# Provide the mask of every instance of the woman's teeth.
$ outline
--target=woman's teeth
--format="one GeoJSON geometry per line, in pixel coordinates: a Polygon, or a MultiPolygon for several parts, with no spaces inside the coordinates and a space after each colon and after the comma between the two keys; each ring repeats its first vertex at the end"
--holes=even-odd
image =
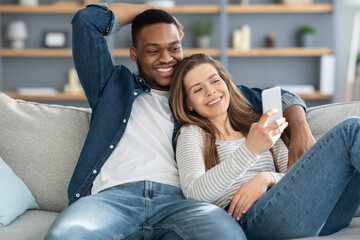
{"type": "Polygon", "coordinates": [[[219,98],[207,104],[208,105],[212,105],[216,103],[221,100],[221,97],[219,97],[219,98]]]}

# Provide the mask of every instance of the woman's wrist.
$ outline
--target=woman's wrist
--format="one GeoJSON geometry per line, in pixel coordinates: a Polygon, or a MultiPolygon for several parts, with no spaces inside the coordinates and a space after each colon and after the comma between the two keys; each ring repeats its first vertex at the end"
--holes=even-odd
{"type": "Polygon", "coordinates": [[[262,172],[258,174],[264,179],[264,181],[268,187],[269,188],[270,188],[275,185],[275,179],[271,173],[267,172],[262,172]]]}

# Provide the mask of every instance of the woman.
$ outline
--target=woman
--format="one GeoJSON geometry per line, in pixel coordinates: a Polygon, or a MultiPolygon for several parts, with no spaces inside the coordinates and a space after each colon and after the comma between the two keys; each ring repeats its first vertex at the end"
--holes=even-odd
{"type": "Polygon", "coordinates": [[[201,201],[211,202],[225,209],[237,220],[249,239],[282,239],[326,235],[331,234],[347,226],[353,217],[360,203],[360,119],[354,117],[340,123],[326,134],[286,173],[287,159],[287,148],[279,137],[288,124],[283,117],[268,125],[267,120],[277,110],[271,110],[263,115],[254,111],[238,90],[222,65],[205,54],[196,54],[186,58],[178,65],[172,81],[170,92],[170,101],[176,118],[183,126],[178,136],[176,156],[180,175],[181,186],[185,197],[201,201]]]}

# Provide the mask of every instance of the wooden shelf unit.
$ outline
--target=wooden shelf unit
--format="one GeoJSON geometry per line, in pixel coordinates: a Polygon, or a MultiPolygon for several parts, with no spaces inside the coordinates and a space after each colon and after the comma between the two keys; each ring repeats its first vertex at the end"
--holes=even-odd
{"type": "Polygon", "coordinates": [[[18,50],[9,48],[4,48],[0,50],[0,52],[2,57],[72,57],[72,50],[69,48],[61,48],[57,49],[49,48],[43,48],[33,49],[31,48],[18,50]]]}
{"type": "MultiPolygon", "coordinates": [[[[228,4],[225,10],[228,14],[245,13],[330,13],[334,11],[332,4],[287,5],[279,4],[252,4],[248,5],[232,4],[228,4]]],[[[298,48],[254,48],[246,52],[230,48],[226,50],[227,57],[303,57],[320,56],[333,53],[332,48],[298,48]]],[[[0,13],[17,13],[62,14],[71,14],[75,13],[80,9],[85,7],[85,5],[67,2],[65,3],[58,3],[46,5],[33,6],[23,6],[12,4],[8,4],[0,5],[0,13]]],[[[45,48],[33,49],[15,50],[7,48],[1,48],[0,53],[1,57],[72,57],[72,53],[70,48],[52,49],[45,48]]],[[[222,11],[220,5],[199,4],[195,5],[182,5],[180,4],[172,8],[163,9],[173,14],[218,14],[222,11]]],[[[51,96],[37,95],[21,95],[16,92],[9,91],[5,93],[12,97],[27,100],[42,100],[55,101],[86,100],[85,95],[74,95],[61,92],[51,96]]],[[[200,49],[193,48],[189,49],[184,49],[184,57],[192,54],[201,52],[206,53],[214,57],[218,57],[222,54],[221,49],[200,49]]],[[[311,94],[298,94],[303,98],[309,100],[330,100],[333,95],[324,95],[319,92],[311,94]]],[[[126,47],[119,49],[114,49],[112,53],[114,57],[129,57],[129,51],[126,47]]]]}
{"type": "MultiPolygon", "coordinates": [[[[302,13],[307,12],[311,13],[332,12],[333,8],[332,4],[320,4],[298,5],[270,4],[255,4],[245,5],[235,4],[231,4],[227,6],[226,11],[229,13],[302,13]]],[[[85,5],[74,3],[56,3],[54,4],[34,6],[23,6],[12,4],[7,4],[0,6],[0,12],[5,13],[74,13],[80,9],[85,7],[85,5]]],[[[181,4],[171,8],[165,8],[163,9],[171,13],[200,14],[215,14],[221,12],[221,7],[218,5],[209,5],[205,4],[195,5],[181,5],[181,4]]]]}
{"type": "Polygon", "coordinates": [[[305,48],[300,47],[296,48],[254,48],[247,51],[243,51],[235,49],[228,49],[227,54],[227,56],[232,57],[304,57],[321,56],[327,54],[332,54],[333,52],[331,48],[305,48]]]}
{"type": "Polygon", "coordinates": [[[321,13],[332,12],[333,10],[333,5],[331,4],[317,4],[299,5],[295,5],[273,4],[255,4],[251,5],[229,4],[227,7],[227,12],[230,13],[308,13],[321,13]]]}
{"type": "MultiPolygon", "coordinates": [[[[73,3],[62,4],[54,4],[34,6],[35,7],[29,6],[23,6],[11,4],[5,5],[0,6],[0,12],[5,13],[75,13],[80,9],[85,7],[85,5],[73,3]]],[[[170,13],[187,13],[192,14],[196,13],[199,14],[204,13],[202,14],[220,13],[221,9],[219,5],[208,5],[202,4],[204,5],[179,5],[172,8],[163,8],[170,13]]]]}
{"type": "MultiPolygon", "coordinates": [[[[307,56],[321,56],[327,54],[332,54],[332,48],[255,48],[248,51],[243,51],[235,49],[227,49],[227,56],[232,57],[283,57],[292,56],[296,57],[307,56]]],[[[30,49],[16,50],[7,48],[3,48],[0,52],[1,56],[6,57],[72,57],[72,53],[70,48],[52,49],[43,48],[37,49],[30,49]]],[[[184,56],[188,56],[195,53],[205,53],[210,55],[214,57],[219,57],[221,54],[221,50],[213,48],[209,49],[188,48],[183,50],[184,56]]],[[[129,49],[122,48],[113,50],[113,55],[116,57],[129,57],[129,49]]]]}

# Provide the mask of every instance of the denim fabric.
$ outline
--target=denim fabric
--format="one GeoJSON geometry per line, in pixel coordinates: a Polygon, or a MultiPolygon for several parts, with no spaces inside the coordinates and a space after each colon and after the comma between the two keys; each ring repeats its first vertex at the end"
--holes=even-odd
{"type": "Polygon", "coordinates": [[[228,213],[214,205],[191,200],[185,200],[180,189],[172,186],[148,181],[143,181],[124,184],[111,188],[105,190],[97,194],[82,198],[65,209],[55,221],[48,233],[46,240],[62,239],[87,239],[85,240],[111,239],[200,239],[206,240],[213,239],[227,239],[231,240],[240,239],[246,239],[245,235],[236,222],[232,219],[228,213]]]}
{"type": "Polygon", "coordinates": [[[239,223],[249,239],[288,239],[332,234],[348,225],[351,221],[360,203],[360,118],[354,117],[341,122],[322,137],[310,150],[306,152],[284,177],[280,181],[258,200],[242,218],[239,223]]]}
{"type": "MultiPolygon", "coordinates": [[[[71,203],[86,195],[101,168],[119,142],[126,128],[131,112],[132,105],[136,98],[141,95],[151,91],[150,87],[146,84],[145,80],[141,78],[137,72],[131,73],[128,68],[122,65],[118,66],[113,65],[112,59],[104,36],[109,35],[121,27],[119,20],[115,17],[113,13],[107,9],[107,4],[100,4],[96,5],[91,5],[77,12],[72,20],[73,32],[73,54],[75,67],[92,111],[90,128],[77,164],[68,188],[68,192],[69,202],[71,203]]],[[[251,89],[241,86],[240,89],[253,105],[256,110],[261,111],[261,104],[260,89],[251,89]]],[[[299,97],[288,94],[288,98],[293,99],[293,102],[289,101],[286,103],[303,105],[305,108],[305,104],[299,97]]],[[[174,118],[174,123],[173,140],[180,126],[174,118]]],[[[173,141],[174,148],[177,144],[173,141]]]]}

